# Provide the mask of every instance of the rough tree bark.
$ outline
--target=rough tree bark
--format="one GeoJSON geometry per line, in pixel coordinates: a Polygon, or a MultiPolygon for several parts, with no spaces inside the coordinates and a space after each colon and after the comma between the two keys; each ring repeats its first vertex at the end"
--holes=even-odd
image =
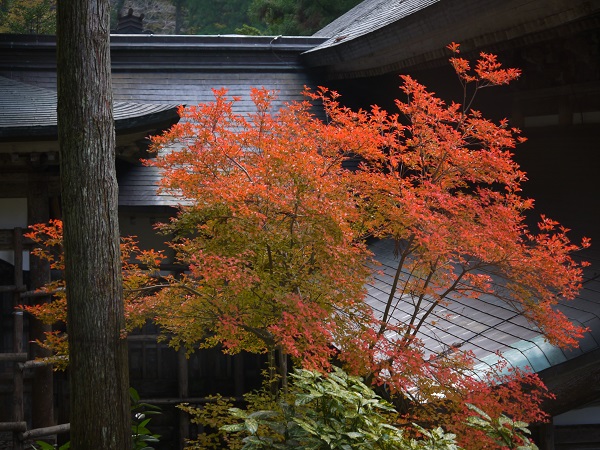
{"type": "Polygon", "coordinates": [[[109,0],[57,1],[57,46],[58,114],[62,202],[63,206],[64,242],[68,304],[68,328],[70,352],[70,400],[71,448],[78,449],[126,450],[131,448],[128,385],[127,346],[120,334],[124,326],[117,209],[118,191],[115,172],[115,136],[112,109],[112,92],[110,68],[109,23],[109,0]]]}

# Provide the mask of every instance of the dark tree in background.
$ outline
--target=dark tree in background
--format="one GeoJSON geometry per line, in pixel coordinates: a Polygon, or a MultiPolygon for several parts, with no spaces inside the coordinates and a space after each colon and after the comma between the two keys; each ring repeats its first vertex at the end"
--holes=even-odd
{"type": "Polygon", "coordinates": [[[265,34],[280,35],[310,35],[317,31],[334,20],[359,3],[362,0],[252,0],[249,10],[249,14],[255,26],[265,30],[265,34]]]}
{"type": "Polygon", "coordinates": [[[256,26],[256,24],[250,22],[248,10],[252,0],[228,0],[224,1],[204,0],[185,0],[186,6],[186,13],[187,32],[191,34],[219,34],[234,33],[240,28],[246,25],[256,26]]]}
{"type": "Polygon", "coordinates": [[[56,30],[56,0],[0,0],[0,33],[37,34],[55,34],[56,30]]]}
{"type": "Polygon", "coordinates": [[[78,449],[126,450],[131,448],[126,340],[121,337],[124,321],[117,210],[118,190],[115,172],[115,137],[112,107],[109,36],[109,0],[58,1],[57,29],[58,130],[60,149],[61,189],[63,211],[64,243],[68,305],[68,329],[70,352],[70,400],[71,448],[78,449]]]}
{"type": "Polygon", "coordinates": [[[232,33],[253,34],[257,32],[266,35],[310,35],[337,18],[362,0],[215,0],[171,0],[175,1],[185,1],[187,14],[186,16],[187,32],[191,34],[217,34],[232,33]]]}
{"type": "MultiPolygon", "coordinates": [[[[126,14],[131,7],[136,15],[144,14],[145,30],[155,34],[194,34],[205,35],[228,34],[298,35],[311,35],[358,4],[362,0],[110,0],[112,9],[111,20],[111,29],[116,27],[119,14],[126,14]]],[[[54,16],[56,0],[0,0],[0,32],[46,34],[54,34],[54,16]]]]}

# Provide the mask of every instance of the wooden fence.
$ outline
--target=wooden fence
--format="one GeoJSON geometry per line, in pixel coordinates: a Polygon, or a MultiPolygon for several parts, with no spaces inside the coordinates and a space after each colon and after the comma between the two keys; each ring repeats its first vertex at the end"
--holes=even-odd
{"type": "Polygon", "coordinates": [[[12,284],[0,285],[0,294],[12,295],[12,352],[0,352],[0,362],[12,364],[12,405],[11,420],[6,422],[0,422],[0,432],[12,432],[12,449],[17,450],[23,450],[26,442],[37,438],[46,437],[69,431],[69,424],[64,424],[34,429],[29,429],[25,417],[24,371],[29,369],[37,370],[49,364],[42,361],[36,361],[30,358],[24,336],[24,312],[18,308],[26,299],[41,296],[38,292],[28,291],[24,281],[23,251],[28,248],[28,242],[23,236],[22,228],[16,228],[12,230],[0,230],[0,250],[12,250],[14,261],[14,273],[12,284]]]}

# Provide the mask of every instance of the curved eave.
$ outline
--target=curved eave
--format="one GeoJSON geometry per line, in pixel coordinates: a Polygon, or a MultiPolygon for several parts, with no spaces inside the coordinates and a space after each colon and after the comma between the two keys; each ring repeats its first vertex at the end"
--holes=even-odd
{"type": "MultiPolygon", "coordinates": [[[[51,141],[57,140],[58,133],[56,109],[57,99],[54,91],[26,84],[0,77],[0,142],[13,141],[17,142],[46,140],[51,141]]],[[[114,102],[113,112],[117,134],[129,134],[142,131],[168,128],[179,120],[178,105],[168,104],[151,104],[124,102],[114,102]]]]}
{"type": "Polygon", "coordinates": [[[538,373],[544,383],[556,398],[545,403],[543,410],[552,416],[560,414],[600,399],[600,389],[598,389],[598,379],[600,379],[600,347],[582,355],[578,358],[568,360],[560,364],[552,366],[538,373]]]}
{"type": "MultiPolygon", "coordinates": [[[[117,134],[129,134],[145,130],[166,129],[178,122],[179,118],[177,111],[178,106],[166,106],[164,110],[156,112],[148,113],[138,116],[122,118],[115,121],[115,129],[117,134]]],[[[26,141],[40,141],[44,140],[53,141],[57,140],[58,134],[58,128],[56,123],[49,125],[26,126],[0,127],[0,141],[4,142],[11,141],[19,142],[26,141]]]]}
{"type": "Polygon", "coordinates": [[[179,121],[178,109],[179,105],[164,105],[146,104],[115,102],[115,128],[117,134],[143,131],[149,129],[164,129],[168,128],[179,121]],[[122,108],[123,116],[119,117],[116,113],[122,108]],[[131,113],[126,113],[128,109],[132,109],[131,113]]]}

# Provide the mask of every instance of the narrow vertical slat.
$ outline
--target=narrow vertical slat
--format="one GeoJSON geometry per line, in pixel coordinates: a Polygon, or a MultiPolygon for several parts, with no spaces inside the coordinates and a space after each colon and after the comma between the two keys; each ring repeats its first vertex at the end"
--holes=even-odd
{"type": "Polygon", "coordinates": [[[555,437],[553,419],[551,418],[549,422],[545,423],[540,426],[541,436],[540,450],[555,450],[555,437]]]}
{"type": "Polygon", "coordinates": [[[235,397],[240,398],[246,393],[244,379],[244,354],[240,353],[233,356],[234,372],[235,397]]]}
{"type": "MultiPolygon", "coordinates": [[[[14,321],[13,338],[13,349],[14,353],[23,353],[24,332],[23,321],[23,311],[15,309],[21,302],[20,293],[23,289],[23,253],[22,228],[15,228],[13,233],[14,253],[14,283],[17,288],[13,295],[13,305],[15,308],[13,312],[14,321]]],[[[19,369],[18,362],[14,362],[13,420],[15,422],[22,422],[24,419],[24,403],[23,372],[19,369]]],[[[18,432],[13,432],[13,446],[14,450],[23,450],[23,445],[18,432]]]]}
{"type": "MultiPolygon", "coordinates": [[[[178,395],[180,399],[189,397],[189,384],[188,361],[185,350],[183,347],[178,350],[178,395]]],[[[189,414],[180,410],[179,413],[179,448],[183,449],[185,445],[185,441],[189,438],[189,414]]]]}

